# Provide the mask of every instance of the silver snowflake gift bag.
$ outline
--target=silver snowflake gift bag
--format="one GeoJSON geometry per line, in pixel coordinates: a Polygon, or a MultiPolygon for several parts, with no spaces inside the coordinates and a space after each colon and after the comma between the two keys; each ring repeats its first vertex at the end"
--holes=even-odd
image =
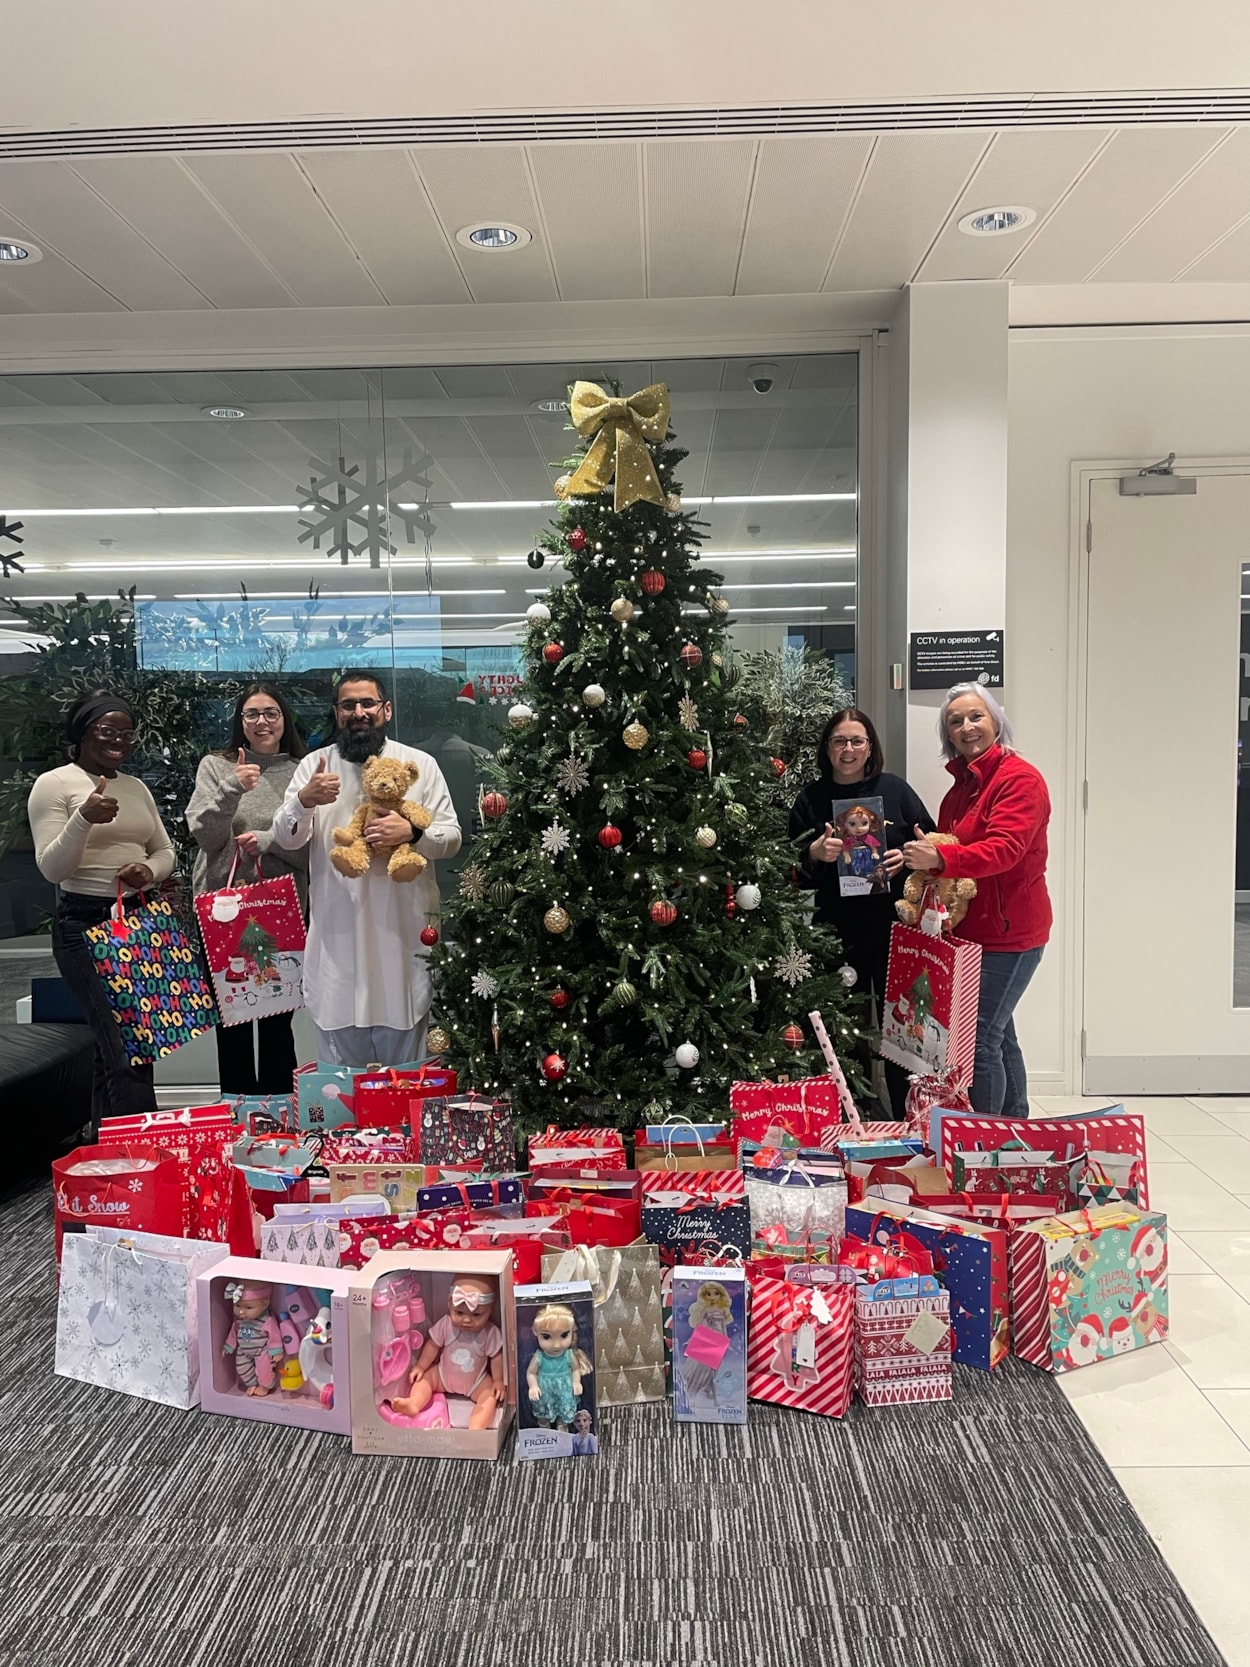
{"type": "Polygon", "coordinates": [[[655,1246],[640,1243],[621,1247],[574,1246],[571,1250],[545,1253],[542,1260],[543,1281],[555,1283],[584,1279],[591,1284],[594,1303],[596,1395],[600,1407],[663,1400],[668,1392],[659,1252],[655,1246]]]}
{"type": "Polygon", "coordinates": [[[231,1254],[227,1245],[155,1235],[129,1234],[120,1229],[93,1228],[65,1236],[58,1298],[55,1374],[187,1410],[200,1403],[196,1277],[231,1254]]]}

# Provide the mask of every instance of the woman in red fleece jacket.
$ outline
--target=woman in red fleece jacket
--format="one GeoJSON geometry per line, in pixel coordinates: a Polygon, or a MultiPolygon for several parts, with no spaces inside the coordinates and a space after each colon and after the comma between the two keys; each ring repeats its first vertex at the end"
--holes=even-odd
{"type": "Polygon", "coordinates": [[[959,929],[959,936],[983,945],[974,1071],[970,1097],[975,1111],[986,1116],[1028,1117],[1027,1076],[1014,1025],[1014,1010],[1039,965],[1051,928],[1052,910],[1045,882],[1050,801],[1043,775],[1014,751],[1010,724],[995,698],[977,684],[962,683],[949,690],[939,714],[939,732],[954,781],[939,810],[938,831],[956,836],[959,845],[937,847],[920,834],[903,848],[908,868],[976,880],[978,890],[959,929]]]}

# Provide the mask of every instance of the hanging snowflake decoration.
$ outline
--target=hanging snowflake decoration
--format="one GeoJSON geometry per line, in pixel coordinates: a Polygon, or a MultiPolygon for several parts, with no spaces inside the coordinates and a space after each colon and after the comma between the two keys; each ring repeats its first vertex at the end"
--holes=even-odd
{"type": "Polygon", "coordinates": [[[488,887],[488,875],[482,864],[471,862],[461,871],[459,884],[461,895],[470,902],[479,903],[486,898],[488,887]]]}
{"type": "Polygon", "coordinates": [[[586,761],[572,752],[568,758],[562,760],[556,770],[557,783],[560,789],[569,796],[574,796],[588,787],[590,783],[590,774],[586,761]]]}
{"type": "Polygon", "coordinates": [[[569,848],[570,841],[569,831],[561,825],[557,818],[542,833],[540,843],[544,854],[553,860],[569,848]]]}
{"type": "MultiPolygon", "coordinates": [[[[7,539],[16,545],[21,545],[23,541],[22,532],[23,524],[20,520],[10,521],[0,514],[0,539],[7,539]]],[[[23,574],[24,570],[18,558],[19,551],[7,552],[0,550],[0,567],[6,580],[15,573],[19,575],[23,574]]]]}
{"type": "Polygon", "coordinates": [[[394,517],[402,521],[409,545],[416,544],[418,531],[427,542],[433,536],[434,524],[424,503],[399,500],[428,496],[433,483],[423,471],[434,462],[427,454],[417,459],[408,451],[402,466],[391,474],[379,475],[377,456],[371,455],[365,460],[363,476],[359,463],[347,466],[344,456],[338,456],[336,469],[316,458],[310,460],[311,477],[307,488],[297,488],[301,510],[313,512],[311,518],[300,517],[298,541],[320,551],[323,539],[328,539],[328,554],[337,554],[345,567],[351,556],[367,553],[370,568],[380,568],[382,554],[395,555],[398,550],[389,537],[394,517]],[[352,533],[359,528],[362,536],[353,541],[352,533]]]}
{"type": "Polygon", "coordinates": [[[474,994],[485,999],[492,999],[498,993],[498,982],[493,975],[485,972],[479,972],[473,975],[471,986],[474,994]]]}
{"type": "Polygon", "coordinates": [[[678,703],[678,716],[682,728],[689,731],[697,730],[699,721],[697,704],[688,696],[682,696],[678,703]]]}
{"type": "Polygon", "coordinates": [[[813,975],[813,958],[811,954],[801,951],[792,945],[774,961],[774,969],[778,978],[793,988],[813,975]]]}

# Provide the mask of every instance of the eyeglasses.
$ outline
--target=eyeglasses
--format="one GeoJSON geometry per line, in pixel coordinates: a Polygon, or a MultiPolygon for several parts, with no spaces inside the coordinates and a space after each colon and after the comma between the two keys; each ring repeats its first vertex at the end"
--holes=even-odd
{"type": "Polygon", "coordinates": [[[92,725],[92,733],[100,740],[108,742],[121,742],[125,744],[132,745],[139,739],[139,733],[136,729],[118,730],[111,725],[101,724],[92,725]]]}
{"type": "Polygon", "coordinates": [[[341,700],[337,702],[337,710],[341,712],[350,712],[358,708],[367,714],[372,714],[380,708],[383,702],[376,699],[360,699],[356,700],[341,700]]]}
{"type": "Polygon", "coordinates": [[[871,744],[867,738],[848,738],[835,736],[831,738],[830,745],[838,750],[860,750],[865,749],[871,744]]]}
{"type": "Polygon", "coordinates": [[[247,709],[242,714],[242,718],[245,723],[255,723],[260,721],[277,722],[283,714],[276,708],[271,707],[263,709],[247,709]]]}

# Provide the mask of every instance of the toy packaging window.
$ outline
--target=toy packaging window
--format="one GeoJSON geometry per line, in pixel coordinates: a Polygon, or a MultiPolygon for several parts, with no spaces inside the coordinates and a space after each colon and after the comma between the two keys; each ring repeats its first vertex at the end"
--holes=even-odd
{"type": "Polygon", "coordinates": [[[518,1361],[518,1460],[596,1455],[598,1451],[598,1425],[594,1362],[594,1303],[590,1284],[586,1280],[519,1287],[516,1294],[518,1361]]]}
{"type": "Polygon", "coordinates": [[[835,838],[841,841],[841,852],[836,862],[840,896],[887,895],[890,889],[884,865],[886,846],[885,804],[881,796],[835,801],[831,807],[831,823],[835,838]]]}
{"type": "Polygon", "coordinates": [[[744,1269],[731,1267],[712,1268],[679,1266],[673,1270],[672,1287],[673,1323],[673,1412],[675,1421],[720,1424],[743,1424],[747,1423],[746,1340],[746,1281],[744,1269]]]}

